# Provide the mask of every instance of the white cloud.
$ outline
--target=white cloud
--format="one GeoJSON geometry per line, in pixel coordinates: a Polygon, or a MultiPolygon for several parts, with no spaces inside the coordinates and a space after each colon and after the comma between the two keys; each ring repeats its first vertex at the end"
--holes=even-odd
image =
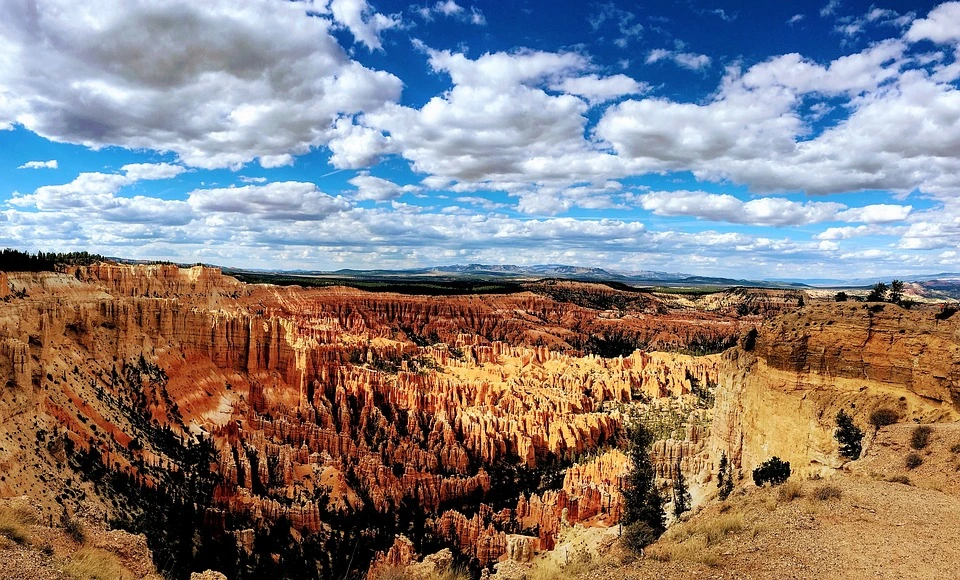
{"type": "Polygon", "coordinates": [[[432,21],[435,15],[441,15],[448,18],[453,18],[465,22],[469,22],[475,25],[481,26],[486,24],[486,19],[482,11],[473,5],[468,10],[453,0],[442,0],[431,5],[429,4],[422,6],[412,6],[411,10],[422,18],[427,21],[432,21]]]}
{"type": "Polygon", "coordinates": [[[247,186],[213,189],[200,189],[190,192],[187,202],[195,211],[206,213],[218,213],[239,214],[256,217],[263,220],[284,221],[313,221],[325,219],[331,215],[348,210],[351,205],[341,197],[332,197],[322,192],[312,183],[290,181],[247,186]]]}
{"type": "Polygon", "coordinates": [[[602,78],[593,74],[581,77],[568,77],[550,87],[551,89],[585,98],[592,105],[599,104],[625,96],[642,94],[649,90],[649,86],[645,83],[640,83],[633,79],[622,74],[602,78]]]}
{"type": "Polygon", "coordinates": [[[52,169],[58,169],[58,161],[54,159],[55,160],[41,161],[29,161],[19,166],[18,169],[41,169],[45,168],[52,169]]]}
{"type": "Polygon", "coordinates": [[[911,41],[930,40],[937,43],[951,43],[960,41],[960,2],[946,2],[934,8],[926,18],[915,20],[906,34],[906,38],[911,41]]]}
{"type": "Polygon", "coordinates": [[[461,54],[427,49],[431,66],[435,71],[449,74],[454,84],[452,89],[430,100],[420,109],[394,105],[364,116],[363,123],[390,135],[391,145],[410,162],[414,170],[429,175],[428,187],[444,187],[451,183],[455,191],[465,192],[480,189],[514,191],[530,189],[530,183],[564,185],[587,181],[616,169],[618,163],[612,155],[600,151],[585,138],[587,104],[580,98],[569,94],[552,95],[543,90],[545,86],[564,86],[564,79],[582,77],[590,62],[579,54],[530,51],[486,54],[473,61],[461,54]]]}
{"type": "Polygon", "coordinates": [[[119,202],[115,195],[121,188],[146,180],[159,180],[173,178],[185,171],[185,167],[166,163],[157,164],[129,164],[120,168],[121,173],[110,173],[90,172],[80,173],[77,178],[68,184],[43,186],[39,188],[32,194],[14,196],[9,203],[18,206],[32,206],[42,211],[88,208],[93,209],[106,207],[119,202]]]}
{"type": "Polygon", "coordinates": [[[821,8],[819,12],[821,17],[826,17],[834,14],[841,4],[840,0],[829,0],[829,2],[821,8]]]}
{"type": "Polygon", "coordinates": [[[344,25],[371,48],[379,47],[378,32],[390,26],[391,19],[370,13],[365,1],[345,0],[311,4],[254,0],[240,4],[224,0],[199,1],[175,0],[159,4],[115,0],[93,4],[63,0],[40,0],[36,6],[20,1],[0,3],[0,51],[8,57],[0,59],[0,99],[0,127],[18,123],[47,139],[96,147],[112,145],[175,152],[183,163],[199,167],[236,167],[259,157],[267,167],[323,145],[334,136],[328,131],[338,117],[374,110],[400,97],[401,81],[388,73],[371,70],[350,59],[331,34],[330,27],[344,25]]]}
{"type": "Polygon", "coordinates": [[[361,173],[347,181],[358,189],[353,198],[361,201],[365,200],[382,201],[392,200],[400,197],[404,194],[420,191],[421,188],[411,185],[401,186],[391,181],[365,173],[361,173]]]}
{"type": "Polygon", "coordinates": [[[653,49],[648,54],[646,61],[647,64],[651,64],[665,60],[670,60],[680,67],[695,71],[701,70],[711,65],[712,59],[706,55],[687,52],[673,51],[665,49],[653,49]]]}
{"type": "Polygon", "coordinates": [[[189,222],[189,208],[182,202],[164,200],[146,196],[120,197],[116,194],[124,187],[143,181],[170,179],[186,171],[182,166],[164,163],[154,164],[131,164],[121,167],[121,173],[108,173],[92,172],[82,173],[72,182],[61,185],[42,186],[33,193],[24,195],[16,194],[8,202],[15,207],[32,207],[41,212],[58,217],[91,217],[108,222],[181,224],[189,222]]]}
{"type": "Polygon", "coordinates": [[[642,208],[657,215],[668,216],[690,216],[713,221],[775,227],[796,226],[832,221],[841,221],[871,224],[887,223],[905,220],[912,210],[911,206],[887,205],[873,205],[851,208],[837,202],[797,202],[783,198],[765,197],[744,202],[734,196],[725,194],[713,194],[700,191],[659,191],[640,194],[637,198],[642,208]]]}
{"type": "Polygon", "coordinates": [[[800,22],[805,19],[805,15],[799,13],[793,15],[787,20],[787,24],[791,26],[800,22]]]}
{"type": "Polygon", "coordinates": [[[364,0],[330,0],[318,6],[320,14],[327,13],[332,15],[336,23],[348,29],[357,41],[361,42],[370,50],[381,50],[381,32],[399,27],[401,23],[399,16],[393,15],[385,15],[378,13],[364,0]]]}

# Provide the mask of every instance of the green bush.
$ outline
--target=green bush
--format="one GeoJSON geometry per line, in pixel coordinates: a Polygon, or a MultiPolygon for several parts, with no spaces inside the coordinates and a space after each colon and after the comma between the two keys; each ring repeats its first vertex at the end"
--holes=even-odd
{"type": "Polygon", "coordinates": [[[929,443],[929,438],[932,431],[931,427],[924,425],[922,425],[917,427],[912,431],[910,444],[913,449],[920,450],[926,448],[929,443]]]}
{"type": "Polygon", "coordinates": [[[791,472],[789,462],[785,462],[774,456],[753,470],[753,477],[754,481],[757,486],[762,486],[766,483],[776,486],[785,482],[790,476],[791,472]]]}

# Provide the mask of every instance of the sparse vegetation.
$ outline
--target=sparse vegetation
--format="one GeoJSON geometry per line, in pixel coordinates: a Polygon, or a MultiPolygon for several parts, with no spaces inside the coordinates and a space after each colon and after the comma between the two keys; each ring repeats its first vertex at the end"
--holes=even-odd
{"type": "Polygon", "coordinates": [[[910,453],[906,458],[905,463],[906,467],[911,470],[917,468],[923,463],[923,459],[916,453],[910,453]]]}
{"type": "Polygon", "coordinates": [[[958,443],[953,445],[949,450],[953,453],[960,453],[960,443],[958,443]]]}
{"type": "Polygon", "coordinates": [[[654,559],[662,561],[683,561],[699,563],[711,566],[719,565],[719,552],[715,546],[730,535],[742,532],[747,528],[746,521],[740,513],[722,513],[714,517],[697,519],[677,525],[664,535],[663,539],[648,550],[648,554],[654,559]]]}
{"type": "Polygon", "coordinates": [[[64,567],[65,572],[78,580],[134,580],[135,576],[123,566],[116,556],[103,550],[91,547],[84,547],[74,553],[64,567]]]}
{"type": "Polygon", "coordinates": [[[812,494],[813,498],[820,501],[826,501],[832,499],[838,499],[842,496],[842,492],[840,488],[834,485],[828,484],[822,484],[815,488],[812,494]]]}
{"type": "Polygon", "coordinates": [[[761,488],[764,484],[769,483],[773,486],[781,485],[789,479],[791,472],[789,462],[785,462],[775,456],[761,464],[753,470],[753,477],[755,484],[761,488]]]}
{"type": "Polygon", "coordinates": [[[65,532],[75,541],[81,544],[85,542],[86,538],[86,532],[84,526],[77,518],[65,516],[62,521],[62,526],[65,532]]]}
{"type": "Polygon", "coordinates": [[[780,486],[778,494],[778,499],[782,502],[788,502],[803,496],[803,487],[801,483],[797,481],[789,481],[780,486]]]}
{"type": "Polygon", "coordinates": [[[925,425],[921,425],[914,428],[911,434],[910,444],[913,449],[922,450],[928,446],[930,437],[932,430],[930,426],[925,425]]]}
{"type": "Polygon", "coordinates": [[[0,535],[18,544],[27,544],[30,540],[30,536],[28,530],[28,526],[33,523],[33,519],[30,514],[25,511],[12,507],[0,507],[0,535]]]}
{"type": "Polygon", "coordinates": [[[889,408],[883,407],[877,409],[872,412],[869,418],[870,423],[878,430],[883,427],[896,423],[899,419],[899,413],[889,408]]]}
{"type": "Polygon", "coordinates": [[[864,432],[855,425],[851,416],[847,414],[844,410],[839,410],[836,419],[836,424],[835,437],[839,444],[839,451],[841,456],[854,460],[858,459],[862,451],[862,441],[864,432]]]}

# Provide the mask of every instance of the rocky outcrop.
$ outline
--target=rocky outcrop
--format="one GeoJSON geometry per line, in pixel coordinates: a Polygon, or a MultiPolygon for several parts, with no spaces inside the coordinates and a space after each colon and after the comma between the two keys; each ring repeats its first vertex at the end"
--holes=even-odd
{"type": "Polygon", "coordinates": [[[837,410],[844,409],[866,431],[870,412],[882,407],[894,409],[903,421],[914,419],[924,422],[952,421],[960,417],[960,317],[940,319],[937,307],[918,307],[910,311],[893,304],[836,303],[812,306],[774,319],[744,337],[739,348],[724,353],[719,372],[719,386],[711,433],[709,470],[713,472],[722,451],[745,472],[774,455],[791,462],[792,469],[801,474],[825,472],[842,464],[833,435],[837,410]]]}

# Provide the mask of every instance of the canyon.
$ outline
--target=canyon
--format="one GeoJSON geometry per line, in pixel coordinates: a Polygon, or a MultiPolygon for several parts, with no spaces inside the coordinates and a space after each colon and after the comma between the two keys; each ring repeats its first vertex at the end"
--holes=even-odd
{"type": "Polygon", "coordinates": [[[0,280],[0,497],[29,496],[46,520],[76,512],[147,537],[156,562],[175,562],[168,571],[179,578],[211,567],[233,578],[375,576],[445,550],[475,571],[528,560],[555,547],[566,529],[615,527],[622,510],[620,491],[630,463],[623,451],[625,426],[640,420],[658,436],[650,454],[658,477],[669,482],[679,468],[688,478],[696,502],[710,496],[722,454],[742,474],[774,455],[789,461],[798,475],[822,477],[843,466],[833,434],[836,412],[843,409],[863,426],[878,407],[895,410],[901,422],[946,423],[958,419],[960,388],[960,316],[945,316],[933,306],[905,309],[893,304],[815,302],[797,308],[797,291],[744,289],[702,294],[637,292],[591,283],[543,280],[510,294],[434,296],[243,283],[213,268],[101,263],[46,272],[6,272],[0,280]]]}

